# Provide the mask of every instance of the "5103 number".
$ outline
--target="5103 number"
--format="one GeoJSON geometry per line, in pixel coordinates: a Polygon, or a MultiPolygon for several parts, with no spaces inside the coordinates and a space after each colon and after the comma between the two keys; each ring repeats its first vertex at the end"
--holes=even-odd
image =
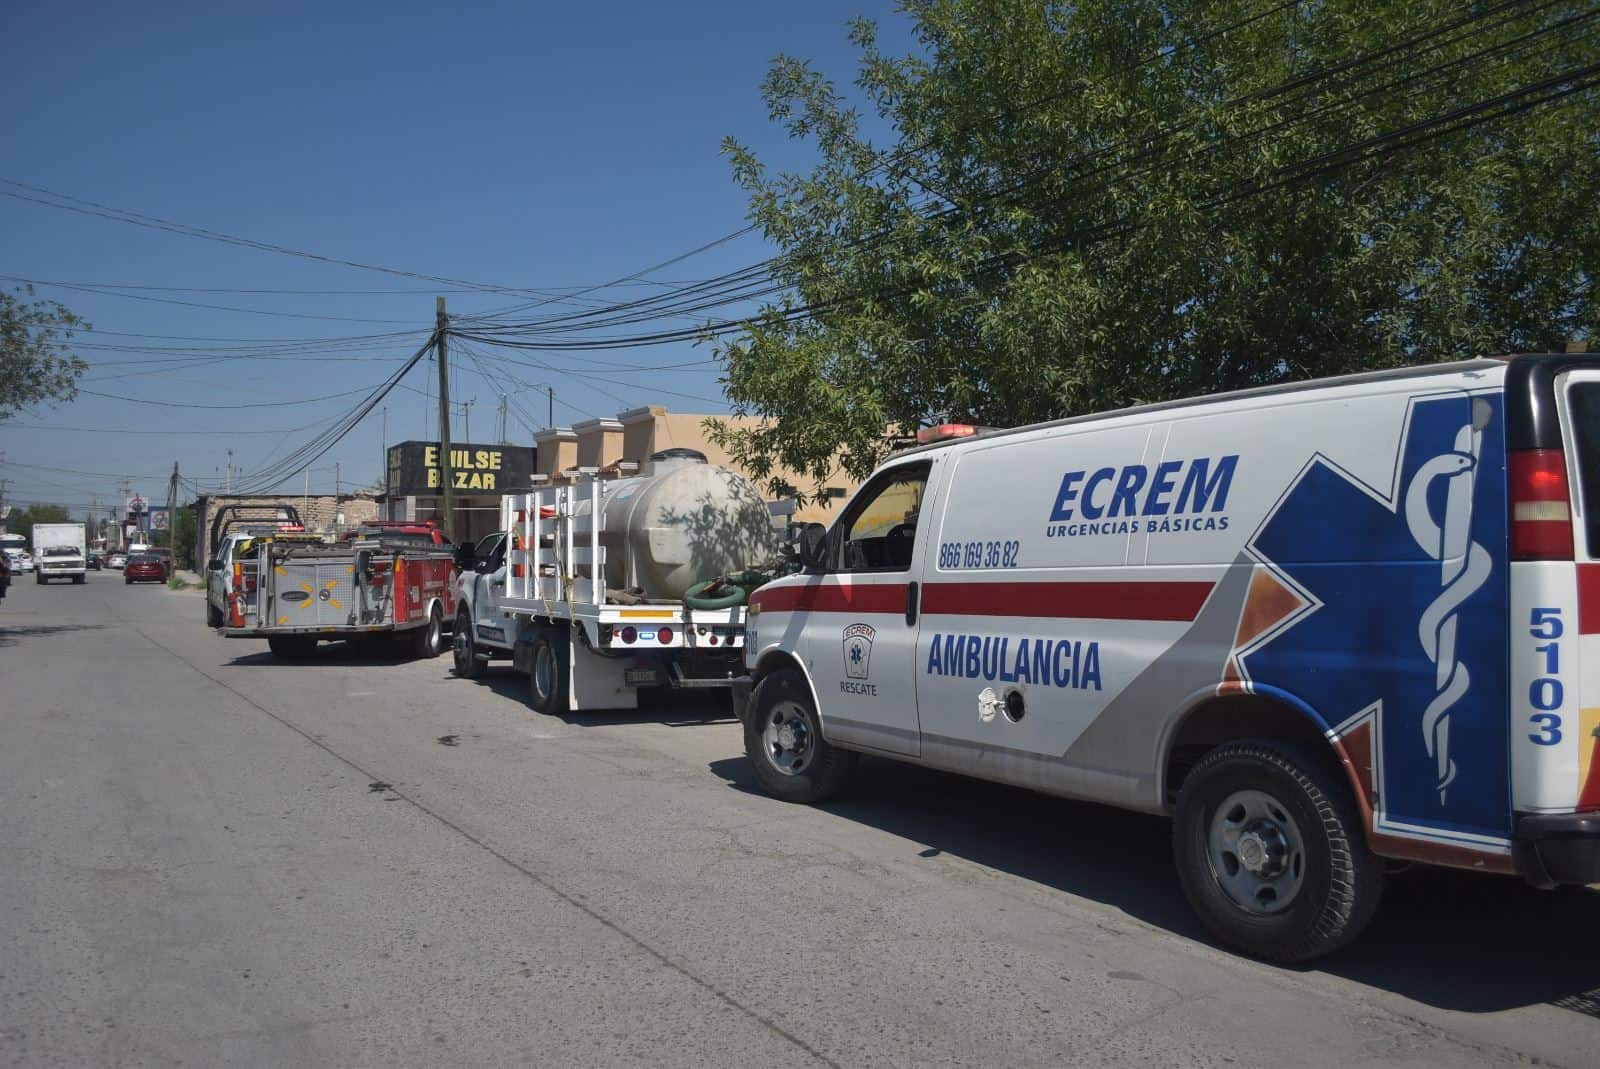
{"type": "Polygon", "coordinates": [[[1557,711],[1564,705],[1564,687],[1560,675],[1560,646],[1558,641],[1565,631],[1560,608],[1540,607],[1531,610],[1529,636],[1543,643],[1532,647],[1540,662],[1541,676],[1533,680],[1529,688],[1529,704],[1538,711],[1529,717],[1529,723],[1537,730],[1527,738],[1536,745],[1553,746],[1562,742],[1562,718],[1557,711]]]}
{"type": "Polygon", "coordinates": [[[1018,566],[1020,541],[971,541],[941,543],[939,553],[939,565],[940,569],[1013,568],[1018,566]]]}

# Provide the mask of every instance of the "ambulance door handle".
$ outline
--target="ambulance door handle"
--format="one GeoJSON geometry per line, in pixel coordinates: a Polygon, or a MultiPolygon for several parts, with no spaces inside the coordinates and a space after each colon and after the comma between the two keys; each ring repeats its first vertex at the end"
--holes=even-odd
{"type": "Polygon", "coordinates": [[[919,584],[915,581],[908,583],[907,592],[907,600],[905,612],[905,620],[908,626],[915,625],[917,619],[919,592],[919,584]]]}

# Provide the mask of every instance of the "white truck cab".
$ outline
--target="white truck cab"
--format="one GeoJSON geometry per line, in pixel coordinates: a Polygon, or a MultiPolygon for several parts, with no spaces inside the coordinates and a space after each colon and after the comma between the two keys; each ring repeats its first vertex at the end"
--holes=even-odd
{"type": "Polygon", "coordinates": [[[1311,959],[1353,939],[1375,912],[1388,862],[1422,862],[1519,875],[1541,887],[1600,880],[1600,502],[1600,358],[1557,354],[1435,365],[1162,404],[989,434],[952,426],[884,464],[807,553],[807,573],[771,582],[751,597],[745,655],[755,689],[743,712],[747,753],[765,790],[795,802],[817,801],[843,787],[858,751],[1174,818],[1175,857],[1188,899],[1217,937],[1252,954],[1283,961],[1311,959]]]}
{"type": "Polygon", "coordinates": [[[67,579],[80,586],[85,583],[87,574],[86,531],[84,523],[39,523],[34,525],[32,533],[36,582],[42,585],[53,579],[67,579]]]}

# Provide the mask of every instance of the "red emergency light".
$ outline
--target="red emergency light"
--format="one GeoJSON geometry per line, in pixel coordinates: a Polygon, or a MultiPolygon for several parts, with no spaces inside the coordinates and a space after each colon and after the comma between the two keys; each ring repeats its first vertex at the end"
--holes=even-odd
{"type": "Polygon", "coordinates": [[[972,424],[946,423],[935,426],[919,429],[916,435],[917,444],[927,444],[975,436],[978,432],[978,428],[972,424]]]}

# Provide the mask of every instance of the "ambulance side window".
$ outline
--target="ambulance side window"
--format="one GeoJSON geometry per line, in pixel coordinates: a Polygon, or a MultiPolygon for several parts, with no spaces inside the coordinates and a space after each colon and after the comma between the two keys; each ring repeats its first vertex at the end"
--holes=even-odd
{"type": "Polygon", "coordinates": [[[845,572],[903,572],[911,567],[920,513],[931,465],[920,463],[896,468],[881,475],[860,492],[839,524],[840,537],[834,562],[837,570],[845,572]]]}

